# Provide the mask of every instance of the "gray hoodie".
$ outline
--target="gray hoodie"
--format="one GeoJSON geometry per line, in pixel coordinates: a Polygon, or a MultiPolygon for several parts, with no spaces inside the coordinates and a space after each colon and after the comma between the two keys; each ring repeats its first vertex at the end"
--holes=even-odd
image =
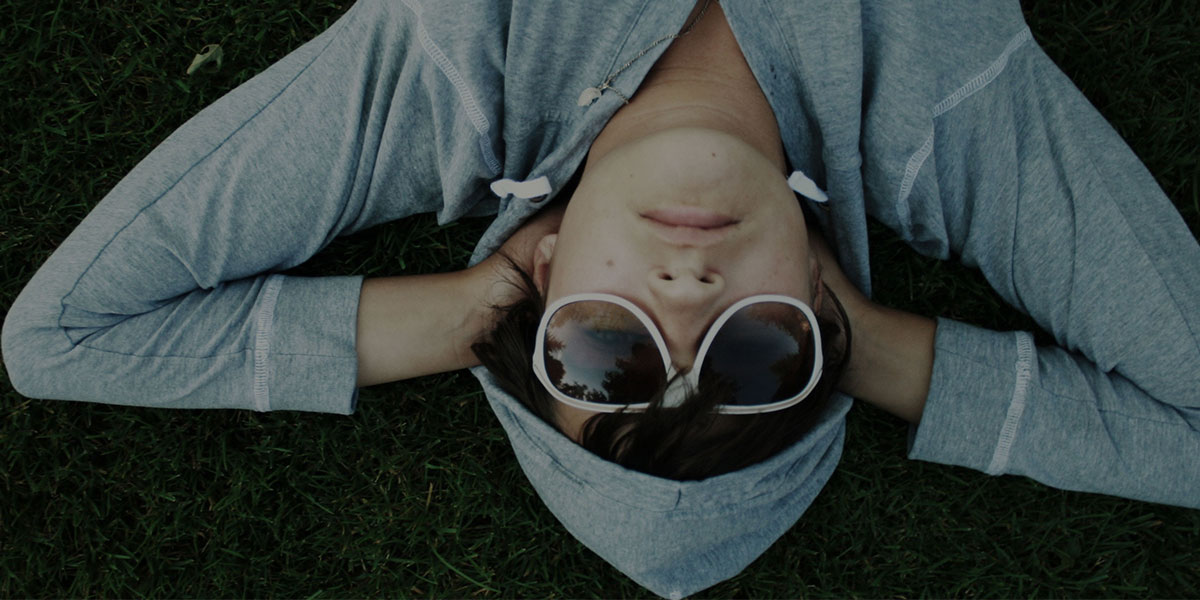
{"type": "MultiPolygon", "coordinates": [[[[13,386],[28,396],[179,408],[221,407],[351,413],[356,401],[355,319],[361,277],[288,277],[277,273],[309,258],[335,237],[408,215],[434,211],[443,224],[467,215],[495,215],[472,260],[485,258],[565,185],[622,99],[610,92],[580,107],[580,96],[657,39],[682,29],[692,0],[452,2],[445,0],[361,0],[328,30],[194,116],[149,155],[110,192],[37,273],[10,309],[3,329],[3,354],[13,386]]],[[[911,432],[910,458],[1029,476],[1053,486],[1200,507],[1200,249],[1173,208],[1132,152],[1033,42],[1015,1],[962,2],[729,0],[722,6],[740,47],[777,117],[789,163],[807,211],[830,239],[848,276],[869,294],[868,215],[894,230],[921,253],[978,267],[1001,296],[1055,336],[1058,345],[1038,349],[1027,332],[995,332],[946,319],[938,320],[934,370],[923,419],[911,432]]],[[[794,524],[826,482],[840,457],[850,399],[839,395],[813,431],[794,446],[761,464],[704,481],[676,482],[623,469],[582,450],[500,391],[486,369],[475,371],[534,489],[571,534],[638,583],[667,598],[688,595],[735,575],[794,524]]],[[[660,44],[613,79],[612,87],[631,96],[667,44],[660,44]]]]}

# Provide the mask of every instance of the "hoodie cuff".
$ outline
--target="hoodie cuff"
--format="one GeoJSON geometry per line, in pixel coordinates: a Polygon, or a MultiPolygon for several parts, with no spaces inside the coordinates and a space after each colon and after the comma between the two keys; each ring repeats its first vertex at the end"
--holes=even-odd
{"type": "Polygon", "coordinates": [[[997,332],[946,319],[938,319],[933,370],[930,388],[921,421],[910,429],[908,457],[913,459],[962,466],[996,475],[1005,472],[1024,410],[1035,355],[1032,336],[1026,332],[997,332]]]}
{"type": "Polygon", "coordinates": [[[267,279],[255,318],[253,394],[255,411],[291,410],[340,414],[353,414],[357,399],[357,356],[356,349],[357,313],[362,281],[362,276],[313,278],[272,275],[267,279]]]}

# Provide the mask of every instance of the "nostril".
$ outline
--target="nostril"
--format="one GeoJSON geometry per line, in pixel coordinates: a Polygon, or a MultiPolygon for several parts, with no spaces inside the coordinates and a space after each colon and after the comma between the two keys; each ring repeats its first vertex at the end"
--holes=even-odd
{"type": "MultiPolygon", "coordinates": [[[[707,273],[703,275],[695,277],[695,280],[703,284],[713,284],[717,282],[717,278],[712,275],[707,273]]],[[[660,271],[655,274],[655,276],[658,280],[665,281],[674,281],[675,277],[668,271],[660,271]]]]}

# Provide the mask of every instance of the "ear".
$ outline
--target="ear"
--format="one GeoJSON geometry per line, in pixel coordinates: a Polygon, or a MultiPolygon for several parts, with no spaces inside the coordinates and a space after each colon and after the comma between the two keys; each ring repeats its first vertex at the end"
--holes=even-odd
{"type": "Polygon", "coordinates": [[[557,233],[551,233],[543,236],[538,242],[534,251],[532,276],[539,293],[545,297],[548,286],[548,282],[550,265],[557,238],[557,233]]]}

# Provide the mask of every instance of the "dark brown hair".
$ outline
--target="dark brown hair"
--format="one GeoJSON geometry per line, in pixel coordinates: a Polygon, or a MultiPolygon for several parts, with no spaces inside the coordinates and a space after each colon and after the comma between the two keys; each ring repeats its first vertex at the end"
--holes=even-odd
{"type": "MultiPolygon", "coordinates": [[[[839,301],[826,286],[826,298],[830,299],[817,317],[825,361],[822,376],[810,395],[794,406],[777,412],[748,415],[720,415],[712,410],[732,395],[718,384],[704,381],[677,407],[663,408],[661,390],[644,412],[599,413],[588,419],[581,431],[580,445],[602,458],[651,475],[678,480],[696,480],[738,470],[767,459],[796,442],[807,433],[823,413],[849,358],[850,332],[848,319],[839,301]]],[[[502,314],[493,330],[471,348],[482,363],[496,377],[502,389],[519,400],[529,410],[552,426],[558,427],[554,413],[554,399],[535,376],[531,365],[536,333],[546,305],[528,273],[512,265],[519,281],[511,282],[522,291],[523,297],[507,307],[498,307],[502,314]]]]}

